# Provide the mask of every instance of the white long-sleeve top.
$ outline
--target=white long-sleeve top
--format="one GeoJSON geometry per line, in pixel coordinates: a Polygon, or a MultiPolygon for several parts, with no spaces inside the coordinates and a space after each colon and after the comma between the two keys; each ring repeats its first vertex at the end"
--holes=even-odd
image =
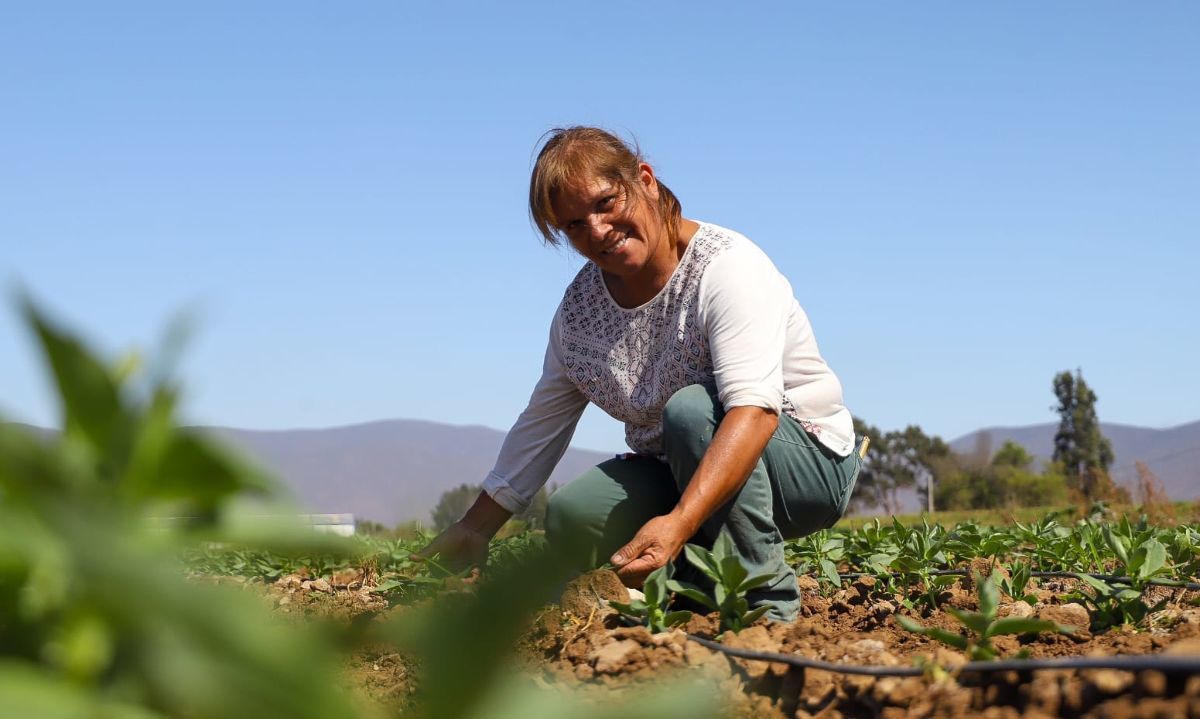
{"type": "Polygon", "coordinates": [[[852,417],[844,405],[841,383],[822,358],[810,324],[787,281],[761,249],[737,232],[702,222],[669,281],[653,299],[638,308],[622,308],[612,299],[598,267],[588,262],[569,285],[553,319],[541,377],[526,408],[507,435],[495,465],[483,484],[485,492],[512,513],[525,509],[567,449],[579,418],[589,401],[625,424],[627,445],[636,453],[662,455],[661,409],[677,390],[695,383],[714,383],[725,411],[738,406],[756,406],[794,417],[812,437],[842,457],[851,453],[854,444],[852,417]]]}

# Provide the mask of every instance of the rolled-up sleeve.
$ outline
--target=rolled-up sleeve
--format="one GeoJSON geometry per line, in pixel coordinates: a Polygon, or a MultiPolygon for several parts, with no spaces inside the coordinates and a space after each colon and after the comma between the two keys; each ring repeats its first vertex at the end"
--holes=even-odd
{"type": "Polygon", "coordinates": [[[699,287],[700,318],[707,333],[719,399],[726,411],[739,406],[758,406],[779,414],[784,396],[783,361],[789,310],[794,300],[790,286],[765,255],[757,247],[747,244],[732,248],[715,258],[706,269],[699,287]]]}
{"type": "Polygon", "coordinates": [[[538,491],[545,483],[568,447],[587,400],[569,379],[563,368],[560,353],[559,313],[556,312],[551,328],[541,376],[533,391],[528,404],[506,436],[494,467],[488,474],[483,484],[483,490],[509,512],[518,513],[527,508],[538,491]]]}

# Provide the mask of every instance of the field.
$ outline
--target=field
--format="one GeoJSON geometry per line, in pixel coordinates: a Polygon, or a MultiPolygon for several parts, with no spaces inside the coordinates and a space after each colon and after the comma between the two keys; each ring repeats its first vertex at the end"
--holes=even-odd
{"type": "MultiPolygon", "coordinates": [[[[630,596],[611,572],[598,571],[572,581],[554,604],[532,603],[513,649],[530,687],[569,687],[588,696],[634,696],[670,676],[683,683],[698,679],[716,690],[726,715],[779,717],[940,716],[1192,716],[1200,706],[1200,592],[1176,584],[1194,581],[1200,562],[1200,537],[1195,526],[1158,527],[1124,518],[1111,522],[1099,514],[1078,520],[1051,517],[994,529],[970,522],[952,526],[871,522],[853,530],[826,531],[788,545],[803,596],[802,617],[795,623],[754,622],[739,631],[727,631],[718,612],[697,612],[677,627],[654,633],[635,617],[612,609],[609,600],[629,604],[630,596]],[[693,639],[711,639],[722,646],[824,661],[844,666],[913,671],[919,676],[864,676],[728,656],[693,639]],[[1022,656],[1030,668],[1044,660],[1132,656],[1151,663],[1137,671],[1072,668],[979,672],[988,663],[1022,656]],[[1153,662],[1190,657],[1190,664],[1179,668],[1153,662]]],[[[233,577],[266,594],[279,613],[292,616],[400,616],[435,597],[492,600],[478,575],[438,577],[438,568],[414,562],[407,556],[422,540],[360,540],[360,560],[332,564],[316,557],[286,559],[259,552],[212,550],[189,557],[192,568],[202,575],[233,577]]],[[[377,647],[354,654],[348,661],[346,681],[387,709],[403,713],[421,708],[421,664],[406,652],[377,647]]],[[[498,569],[515,567],[539,548],[540,537],[522,533],[496,544],[491,561],[498,569]]]]}

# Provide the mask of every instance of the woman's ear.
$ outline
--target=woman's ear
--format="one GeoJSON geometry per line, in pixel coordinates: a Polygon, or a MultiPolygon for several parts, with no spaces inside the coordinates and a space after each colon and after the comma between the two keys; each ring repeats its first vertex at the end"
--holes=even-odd
{"type": "Polygon", "coordinates": [[[657,201],[659,198],[658,184],[652,167],[647,162],[639,163],[639,180],[643,190],[650,199],[657,201]]]}

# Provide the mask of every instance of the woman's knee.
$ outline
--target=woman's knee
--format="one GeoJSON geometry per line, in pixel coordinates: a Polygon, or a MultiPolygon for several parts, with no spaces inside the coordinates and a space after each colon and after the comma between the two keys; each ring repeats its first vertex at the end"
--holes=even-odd
{"type": "Polygon", "coordinates": [[[715,387],[701,384],[691,384],[675,392],[664,405],[662,416],[664,435],[669,436],[680,432],[691,434],[706,429],[710,434],[717,421],[717,416],[721,408],[716,393],[715,387]]]}
{"type": "Polygon", "coordinates": [[[545,518],[545,528],[547,540],[554,541],[571,535],[572,531],[577,533],[583,521],[583,514],[577,502],[573,501],[565,487],[549,495],[545,518]]]}

